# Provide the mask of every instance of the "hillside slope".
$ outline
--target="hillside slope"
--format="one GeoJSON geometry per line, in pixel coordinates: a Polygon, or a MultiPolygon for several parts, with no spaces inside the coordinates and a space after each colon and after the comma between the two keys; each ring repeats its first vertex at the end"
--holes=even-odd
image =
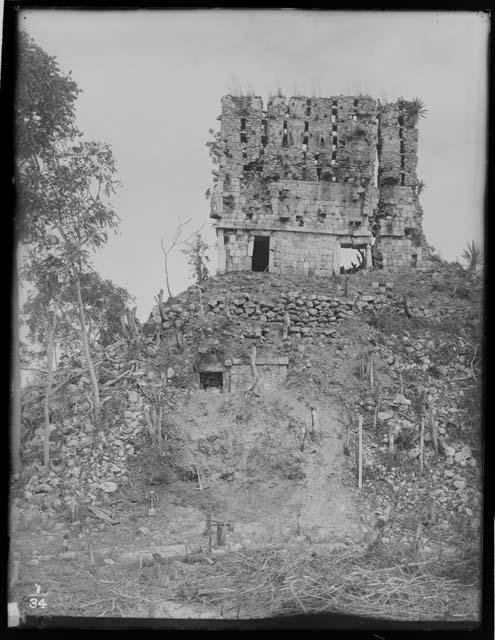
{"type": "MultiPolygon", "coordinates": [[[[407,561],[431,562],[436,571],[424,579],[441,581],[438,562],[455,562],[454,579],[464,586],[465,618],[476,618],[481,504],[481,285],[456,265],[439,264],[428,271],[404,274],[358,273],[346,284],[344,279],[275,278],[269,274],[228,274],[191,288],[153,312],[140,337],[115,344],[100,355],[100,382],[106,399],[104,429],[95,433],[88,411],[89,384],[83,372],[59,372],[61,380],[72,373],[71,381],[54,402],[51,469],[40,466],[42,443],[37,431],[42,421],[36,387],[25,392],[25,472],[13,488],[14,549],[26,563],[40,558],[34,551],[46,534],[46,558],[32,568],[49,577],[65,558],[60,552],[63,533],[72,538],[73,561],[85,557],[85,545],[91,544],[109,568],[150,559],[150,550],[178,559],[187,548],[231,552],[295,546],[296,555],[315,545],[348,550],[368,564],[371,556],[398,566],[407,561]],[[234,357],[248,363],[254,345],[259,356],[288,357],[288,375],[280,389],[261,385],[232,393],[199,389],[197,371],[205,357],[213,355],[219,362],[234,357]],[[359,417],[363,424],[363,488],[358,489],[357,452],[359,417]],[[147,517],[151,489],[159,500],[157,517],[147,517]],[[317,409],[318,433],[311,437],[311,406],[317,409]],[[225,540],[216,539],[216,522],[225,523],[225,540]],[[105,522],[94,507],[102,507],[117,523],[105,522]],[[284,332],[284,313],[290,316],[290,329],[284,332]],[[161,415],[161,436],[156,432],[157,416],[161,415]],[[208,537],[208,518],[213,524],[208,537]]],[[[432,600],[424,618],[447,617],[460,592],[432,600]]],[[[393,606],[379,605],[383,615],[394,617],[393,606]]],[[[31,577],[25,564],[24,581],[31,577]]]]}

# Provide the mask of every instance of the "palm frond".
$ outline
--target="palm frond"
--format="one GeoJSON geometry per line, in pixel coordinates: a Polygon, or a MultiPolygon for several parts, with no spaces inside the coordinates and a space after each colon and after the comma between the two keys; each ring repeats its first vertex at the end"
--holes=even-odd
{"type": "Polygon", "coordinates": [[[428,111],[422,100],[416,97],[412,101],[408,102],[404,102],[405,109],[406,113],[406,117],[410,125],[414,127],[418,124],[419,120],[426,117],[428,111]]]}
{"type": "Polygon", "coordinates": [[[467,265],[469,271],[474,272],[478,269],[482,262],[483,257],[483,253],[480,244],[472,240],[463,251],[461,257],[466,261],[467,265]]]}

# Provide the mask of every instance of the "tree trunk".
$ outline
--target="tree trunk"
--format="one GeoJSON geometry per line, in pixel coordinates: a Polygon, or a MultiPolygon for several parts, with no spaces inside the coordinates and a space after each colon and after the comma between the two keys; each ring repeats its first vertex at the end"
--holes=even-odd
{"type": "Polygon", "coordinates": [[[348,295],[348,287],[350,278],[352,274],[352,273],[350,274],[346,274],[345,277],[344,295],[347,299],[348,295]]]}
{"type": "Polygon", "coordinates": [[[253,379],[253,383],[246,392],[246,396],[252,393],[255,393],[256,387],[258,386],[259,378],[259,374],[256,365],[256,346],[253,346],[251,351],[250,358],[250,364],[251,372],[253,379]]]}
{"type": "Polygon", "coordinates": [[[289,314],[288,310],[285,310],[283,318],[283,339],[284,339],[288,338],[291,324],[290,314],[289,314]]]}
{"type": "Polygon", "coordinates": [[[94,394],[94,401],[95,425],[98,430],[100,427],[100,409],[101,405],[100,400],[98,384],[94,369],[89,346],[84,309],[83,304],[80,285],[80,281],[78,276],[75,283],[77,296],[81,333],[86,359],[89,374],[94,394]]]}
{"type": "Polygon", "coordinates": [[[165,319],[165,314],[163,304],[163,289],[161,289],[158,294],[155,298],[157,302],[159,310],[161,321],[164,322],[166,318],[165,319]]]}
{"type": "Polygon", "coordinates": [[[403,305],[405,314],[408,318],[412,318],[412,315],[409,309],[407,299],[405,294],[403,294],[403,305]]]}
{"type": "Polygon", "coordinates": [[[314,441],[319,440],[320,436],[318,418],[317,412],[315,407],[311,408],[312,430],[312,437],[314,441]]]}
{"type": "Polygon", "coordinates": [[[169,298],[173,298],[171,291],[169,282],[168,267],[168,261],[166,253],[164,259],[164,263],[165,277],[167,290],[169,298]]]}
{"type": "Polygon", "coordinates": [[[227,290],[225,302],[225,305],[226,315],[229,320],[231,319],[230,306],[230,302],[231,298],[230,294],[230,290],[227,290]]]}
{"type": "Polygon", "coordinates": [[[431,439],[435,455],[438,455],[439,450],[438,437],[438,430],[436,422],[433,418],[433,410],[431,404],[429,404],[428,409],[428,420],[431,439]]]}
{"type": "Polygon", "coordinates": [[[62,293],[60,291],[55,302],[50,330],[48,335],[47,354],[47,378],[45,391],[44,406],[45,429],[43,442],[44,458],[44,466],[49,467],[50,451],[50,398],[52,386],[53,374],[54,346],[54,340],[57,321],[57,315],[62,293]]]}
{"type": "Polygon", "coordinates": [[[201,318],[203,323],[207,322],[206,321],[205,313],[204,308],[202,292],[201,286],[198,283],[198,288],[199,302],[201,318]]]}
{"type": "Polygon", "coordinates": [[[12,399],[11,422],[11,467],[14,474],[20,472],[22,467],[21,456],[21,438],[22,434],[21,411],[21,380],[20,357],[19,320],[19,266],[20,262],[19,253],[19,246],[16,246],[14,261],[15,259],[13,278],[12,334],[12,374],[11,393],[12,399]]]}
{"type": "Polygon", "coordinates": [[[362,487],[362,480],[363,458],[363,419],[361,415],[359,415],[358,430],[358,488],[361,489],[362,487]]]}
{"type": "Polygon", "coordinates": [[[420,430],[419,453],[419,463],[420,475],[423,475],[424,467],[424,417],[421,418],[420,430]]]}
{"type": "Polygon", "coordinates": [[[393,425],[389,427],[388,438],[389,453],[394,454],[395,450],[394,436],[394,432],[395,426],[394,427],[393,425]]]}

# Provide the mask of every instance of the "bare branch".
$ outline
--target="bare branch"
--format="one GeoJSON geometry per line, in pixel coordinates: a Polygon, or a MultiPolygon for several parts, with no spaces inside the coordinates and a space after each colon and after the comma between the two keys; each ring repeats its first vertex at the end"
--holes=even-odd
{"type": "Polygon", "coordinates": [[[170,298],[172,297],[169,280],[168,269],[168,257],[174,248],[183,245],[187,245],[189,241],[203,229],[205,223],[185,238],[181,238],[184,228],[191,222],[191,218],[182,223],[179,216],[179,224],[175,232],[171,242],[167,249],[165,247],[164,242],[164,238],[161,238],[161,247],[164,257],[164,267],[167,290],[170,298]]]}

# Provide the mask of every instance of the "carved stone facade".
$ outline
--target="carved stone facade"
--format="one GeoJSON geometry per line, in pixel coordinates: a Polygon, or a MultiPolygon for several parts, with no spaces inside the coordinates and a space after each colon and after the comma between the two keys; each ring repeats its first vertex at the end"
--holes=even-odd
{"type": "Polygon", "coordinates": [[[420,267],[425,258],[423,249],[425,244],[421,223],[423,213],[416,194],[418,182],[416,174],[418,133],[416,123],[411,116],[411,103],[404,101],[383,105],[369,97],[294,98],[271,97],[264,112],[261,97],[240,97],[224,96],[222,100],[221,129],[210,149],[218,168],[214,170],[214,184],[211,200],[211,217],[216,219],[219,272],[250,270],[323,276],[341,272],[342,249],[357,248],[361,254],[363,267],[395,269],[403,267],[420,267]]]}

